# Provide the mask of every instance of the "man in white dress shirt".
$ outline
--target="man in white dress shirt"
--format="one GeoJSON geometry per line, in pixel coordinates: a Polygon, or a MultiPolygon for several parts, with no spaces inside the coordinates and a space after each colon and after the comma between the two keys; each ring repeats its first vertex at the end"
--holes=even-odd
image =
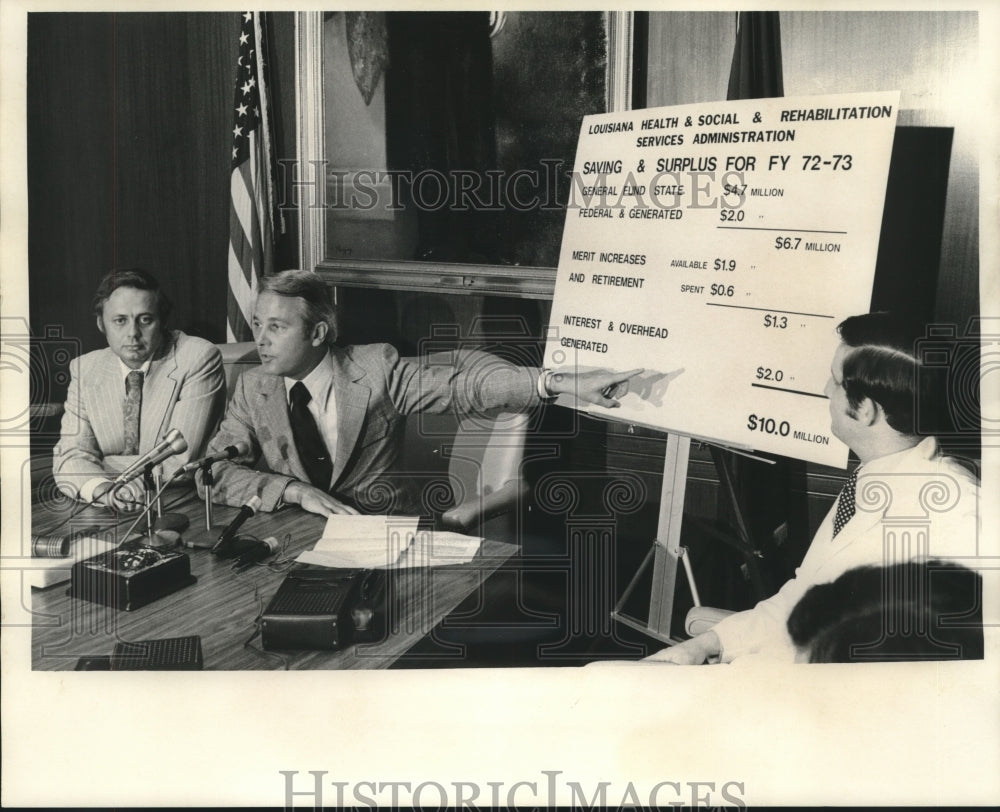
{"type": "Polygon", "coordinates": [[[754,608],[728,616],[710,630],[652,655],[647,661],[687,664],[726,662],[751,654],[794,662],[796,651],[785,625],[793,607],[812,585],[831,582],[847,571],[860,566],[887,567],[905,561],[935,558],[973,563],[979,553],[978,522],[979,487],[975,477],[953,459],[941,455],[934,438],[917,435],[915,402],[927,406],[934,397],[913,346],[922,335],[914,326],[883,312],[849,317],[838,328],[842,340],[835,353],[825,391],[829,404],[833,433],[850,447],[860,462],[816,534],[796,574],[773,596],[758,603],[754,608]]]}

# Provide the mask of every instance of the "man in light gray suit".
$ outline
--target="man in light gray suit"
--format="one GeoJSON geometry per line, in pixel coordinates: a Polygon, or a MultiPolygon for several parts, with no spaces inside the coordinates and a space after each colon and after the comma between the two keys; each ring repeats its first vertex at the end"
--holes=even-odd
{"type": "MultiPolygon", "coordinates": [[[[252,326],[262,365],[241,375],[220,428],[208,447],[211,453],[245,442],[251,449],[246,456],[214,465],[215,500],[235,507],[258,495],[266,512],[290,503],[322,515],[357,512],[357,508],[372,508],[385,495],[377,485],[382,475],[393,470],[398,457],[405,416],[413,412],[481,413],[490,410],[520,411],[564,392],[602,406],[618,406],[615,395],[620,385],[643,370],[620,373],[600,371],[579,374],[517,367],[480,353],[487,361],[467,370],[402,359],[390,345],[336,346],[335,313],[326,283],[312,271],[291,270],[262,279],[255,306],[252,326]]],[[[395,508],[410,509],[402,495],[395,508]]]]}
{"type": "Polygon", "coordinates": [[[137,480],[113,490],[112,478],[161,441],[170,429],[178,429],[187,441],[188,450],[163,462],[164,476],[169,476],[190,459],[200,456],[225,407],[225,383],[220,352],[211,342],[166,329],[172,304],[152,275],[140,269],[119,269],[104,276],[92,301],[98,328],[107,337],[109,347],[82,355],[71,363],[71,375],[59,441],[54,450],[54,476],[60,489],[76,498],[123,510],[137,509],[143,502],[142,484],[137,480]]]}

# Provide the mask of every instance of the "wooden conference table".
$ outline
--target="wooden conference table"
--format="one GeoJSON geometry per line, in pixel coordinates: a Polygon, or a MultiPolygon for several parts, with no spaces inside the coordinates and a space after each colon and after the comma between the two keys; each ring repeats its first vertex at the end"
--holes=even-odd
{"type": "MultiPolygon", "coordinates": [[[[107,657],[117,643],[196,635],[200,636],[205,669],[224,670],[270,669],[377,669],[389,667],[467,597],[480,588],[488,576],[518,551],[513,544],[486,540],[473,562],[441,567],[391,570],[387,636],[380,642],[354,645],[338,651],[262,651],[259,635],[248,643],[256,628],[255,621],[282,581],[286,573],[258,565],[239,573],[232,571],[232,560],[218,559],[207,548],[188,545],[210,543],[238,512],[235,508],[214,506],[213,532],[206,531],[204,506],[192,491],[166,494],[163,510],[187,515],[192,524],[183,534],[183,544],[170,549],[189,554],[191,570],[197,581],[136,610],[126,611],[68,596],[69,563],[63,575],[68,579],[42,589],[31,588],[33,670],[74,670],[82,657],[107,657]]],[[[259,513],[249,518],[239,531],[260,538],[290,536],[285,550],[267,560],[290,559],[313,546],[322,533],[326,519],[291,507],[272,514],[259,513]]],[[[69,524],[54,531],[60,533],[95,525],[107,531],[117,525],[121,534],[133,521],[116,521],[108,509],[86,508],[69,524]]],[[[49,533],[66,515],[33,504],[32,534],[49,533]]]]}

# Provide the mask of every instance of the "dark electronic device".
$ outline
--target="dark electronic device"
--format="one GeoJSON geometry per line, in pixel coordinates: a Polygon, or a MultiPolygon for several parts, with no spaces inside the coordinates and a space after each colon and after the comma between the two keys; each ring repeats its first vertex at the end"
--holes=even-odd
{"type": "Polygon", "coordinates": [[[79,659],[74,670],[128,671],[141,670],[202,670],[203,662],[200,635],[117,643],[111,656],[86,656],[79,659]]]}
{"type": "Polygon", "coordinates": [[[382,570],[303,567],[289,572],[262,614],[261,623],[262,645],[265,650],[307,649],[312,650],[336,650],[355,643],[380,641],[386,633],[387,596],[388,588],[386,571],[382,570]]]}
{"type": "Polygon", "coordinates": [[[202,670],[203,662],[200,636],[193,635],[180,637],[116,643],[110,662],[112,671],[138,670],[202,670]]]}
{"type": "Polygon", "coordinates": [[[164,551],[143,545],[124,546],[75,563],[71,570],[70,596],[128,611],[134,610],[196,582],[196,578],[191,574],[189,557],[182,552],[164,551]]]}

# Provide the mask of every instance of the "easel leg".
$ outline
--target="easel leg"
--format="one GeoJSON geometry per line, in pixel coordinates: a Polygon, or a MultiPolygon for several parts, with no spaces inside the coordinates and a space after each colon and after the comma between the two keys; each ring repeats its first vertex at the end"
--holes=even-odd
{"type": "Polygon", "coordinates": [[[690,438],[670,434],[667,441],[656,544],[654,548],[653,579],[648,626],[662,638],[669,637],[675,592],[678,562],[680,555],[680,542],[690,445],[690,438]]]}
{"type": "Polygon", "coordinates": [[[678,564],[681,553],[680,542],[690,445],[690,438],[670,434],[667,438],[657,535],[652,548],[612,614],[615,619],[663,642],[671,642],[670,633],[678,564]],[[645,626],[622,614],[622,609],[642,573],[649,564],[650,556],[653,561],[653,571],[649,615],[645,626]]]}

